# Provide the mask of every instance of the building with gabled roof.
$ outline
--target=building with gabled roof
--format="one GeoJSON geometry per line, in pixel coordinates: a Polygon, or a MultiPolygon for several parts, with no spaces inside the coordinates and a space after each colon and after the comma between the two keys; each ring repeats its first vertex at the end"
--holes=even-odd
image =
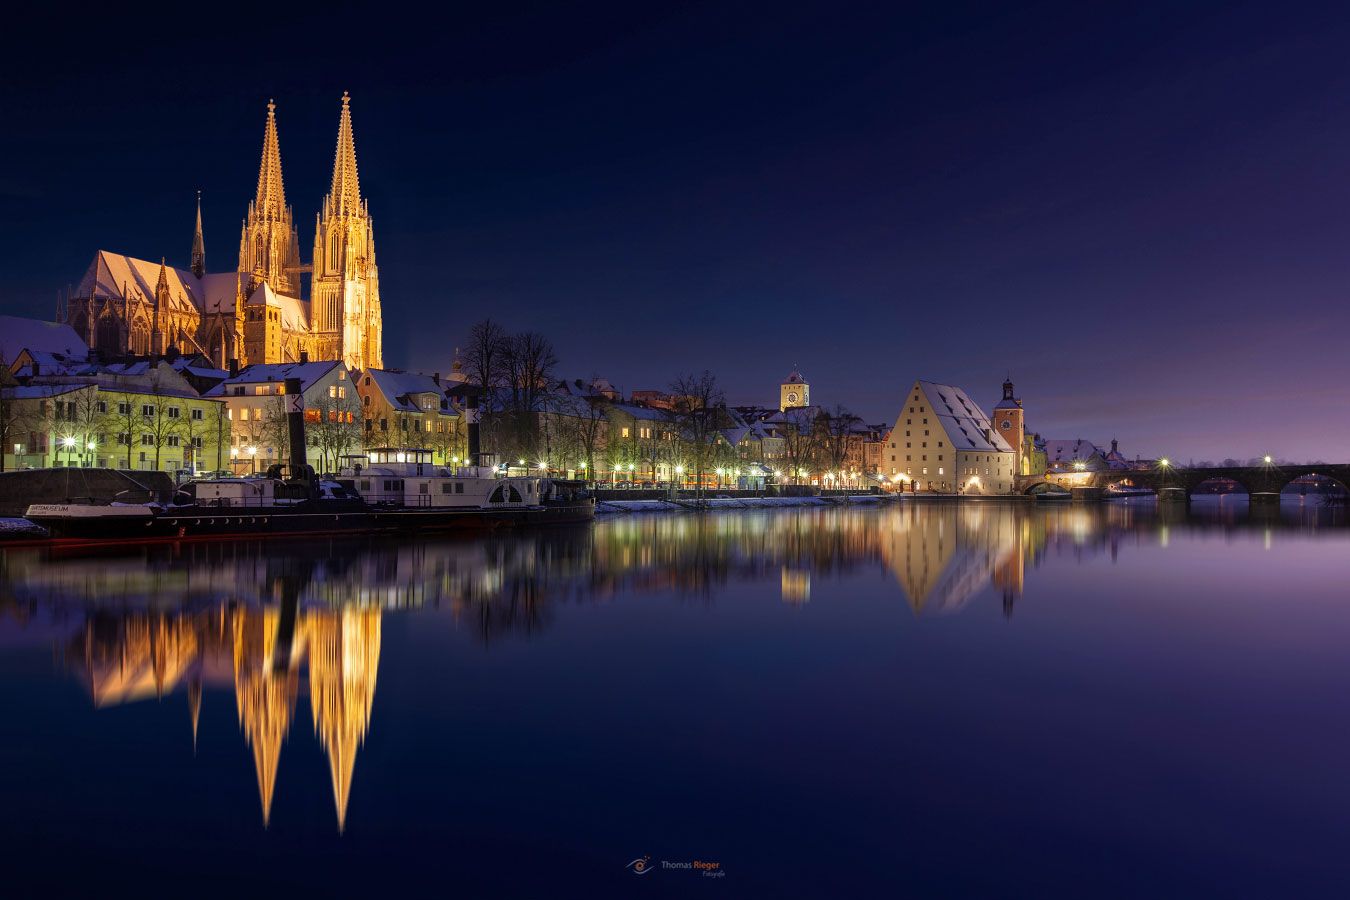
{"type": "Polygon", "coordinates": [[[958,493],[1002,494],[1013,492],[1016,469],[1016,455],[1008,443],[994,428],[988,416],[963,389],[950,385],[918,380],[908,392],[890,433],[884,453],[883,473],[915,490],[958,493]]]}
{"type": "Polygon", "coordinates": [[[361,404],[354,382],[355,376],[341,360],[304,361],[293,363],[251,365],[221,381],[206,392],[205,396],[225,402],[229,431],[230,463],[238,473],[263,472],[268,466],[287,461],[289,441],[284,410],[285,381],[289,378],[300,378],[307,431],[307,460],[318,471],[332,470],[331,448],[323,438],[321,426],[340,426],[350,433],[349,446],[360,432],[361,404]]]}
{"type": "Polygon", "coordinates": [[[447,389],[439,374],[427,375],[394,370],[368,369],[357,377],[356,385],[362,408],[364,443],[369,447],[423,449],[432,451],[432,461],[447,464],[466,455],[465,435],[458,409],[451,402],[447,389]]]}
{"type": "Polygon", "coordinates": [[[1099,471],[1109,468],[1105,453],[1092,442],[1079,439],[1046,439],[1047,467],[1053,471],[1099,471]]]}
{"type": "Polygon", "coordinates": [[[46,358],[63,362],[83,361],[88,358],[89,346],[69,325],[28,318],[11,316],[0,316],[0,366],[12,367],[25,350],[33,354],[44,354],[46,358]]]}

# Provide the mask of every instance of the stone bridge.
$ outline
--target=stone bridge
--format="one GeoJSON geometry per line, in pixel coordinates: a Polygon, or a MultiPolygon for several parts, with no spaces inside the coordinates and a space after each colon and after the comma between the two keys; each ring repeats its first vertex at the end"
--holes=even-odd
{"type": "Polygon", "coordinates": [[[1108,470],[1092,472],[1047,473],[1043,476],[1018,476],[1016,485],[1019,493],[1033,493],[1051,486],[1068,489],[1083,487],[1104,489],[1116,485],[1131,486],[1151,490],[1164,500],[1187,500],[1203,482],[1214,480],[1234,481],[1254,501],[1266,499],[1277,500],[1282,490],[1295,480],[1312,474],[1338,482],[1341,487],[1350,490],[1350,464],[1306,465],[1273,465],[1193,468],[1161,464],[1146,470],[1108,470]]]}

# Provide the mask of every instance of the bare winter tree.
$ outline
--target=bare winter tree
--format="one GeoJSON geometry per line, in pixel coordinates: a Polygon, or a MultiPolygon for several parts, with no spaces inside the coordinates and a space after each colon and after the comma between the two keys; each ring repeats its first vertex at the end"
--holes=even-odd
{"type": "MultiPolygon", "coordinates": [[[[0,450],[10,447],[14,444],[27,444],[29,434],[38,418],[35,401],[20,398],[15,387],[2,387],[0,391],[0,450]]],[[[4,471],[4,453],[0,452],[0,471],[4,471]]]]}
{"type": "Polygon", "coordinates": [[[783,423],[778,430],[784,443],[784,463],[794,484],[800,484],[800,472],[810,470],[815,464],[819,450],[819,436],[815,421],[817,410],[810,407],[792,407],[782,413],[783,423]]]}
{"type": "Polygon", "coordinates": [[[360,443],[362,436],[362,410],[356,396],[332,397],[322,394],[306,411],[308,419],[307,432],[309,443],[319,451],[320,469],[326,472],[337,472],[340,457],[355,449],[360,443]]]}
{"type": "Polygon", "coordinates": [[[700,374],[686,374],[678,376],[671,384],[673,419],[679,435],[685,446],[696,478],[696,492],[701,495],[704,475],[709,469],[715,450],[714,441],[726,415],[724,394],[715,377],[710,371],[705,370],[700,374]]]}
{"type": "Polygon", "coordinates": [[[517,457],[533,459],[541,455],[544,445],[539,415],[554,375],[557,359],[551,343],[539,333],[525,332],[511,337],[505,342],[501,357],[505,378],[506,394],[502,434],[508,451],[517,457]]]}
{"type": "Polygon", "coordinates": [[[215,461],[214,469],[223,469],[223,441],[226,429],[223,421],[223,405],[215,403],[216,409],[206,409],[195,407],[185,410],[179,423],[178,428],[184,447],[184,465],[200,469],[208,458],[208,449],[214,451],[215,461]]]}
{"type": "Polygon", "coordinates": [[[504,384],[506,375],[503,358],[511,339],[502,326],[490,319],[485,319],[472,326],[468,345],[465,349],[464,368],[470,381],[489,391],[504,384]]]}
{"type": "Polygon", "coordinates": [[[842,406],[836,406],[834,410],[822,412],[817,420],[817,424],[823,461],[830,469],[837,471],[843,469],[847,460],[854,431],[862,422],[861,418],[842,406]]]}

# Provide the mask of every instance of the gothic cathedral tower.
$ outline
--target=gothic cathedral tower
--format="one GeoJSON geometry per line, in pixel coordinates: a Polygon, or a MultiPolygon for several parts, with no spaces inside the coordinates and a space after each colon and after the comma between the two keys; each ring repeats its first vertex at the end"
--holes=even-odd
{"type": "Polygon", "coordinates": [[[292,211],[285,201],[274,102],[269,101],[256,199],[250,204],[241,235],[239,273],[247,295],[265,282],[278,294],[297,296],[300,287],[297,276],[300,270],[298,235],[293,224],[292,211]]]}
{"type": "Polygon", "coordinates": [[[316,221],[310,301],[315,355],[320,359],[340,359],[354,369],[382,368],[382,317],[372,224],[366,201],[361,198],[348,95],[344,91],[331,187],[316,221]]]}

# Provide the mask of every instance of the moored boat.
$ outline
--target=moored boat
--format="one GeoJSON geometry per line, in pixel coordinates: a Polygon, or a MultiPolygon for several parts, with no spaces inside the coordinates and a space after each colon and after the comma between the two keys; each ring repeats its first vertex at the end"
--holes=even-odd
{"type": "MultiPolygon", "coordinates": [[[[169,497],[122,499],[109,503],[51,503],[30,505],[25,518],[46,528],[56,540],[135,542],[149,540],[339,533],[425,533],[587,522],[595,517],[595,504],[584,484],[537,477],[510,477],[477,449],[477,424],[470,422],[470,451],[476,464],[453,468],[434,465],[428,451],[388,448],[372,451],[369,456],[353,457],[337,480],[319,479],[305,462],[303,411],[296,403],[288,413],[292,462],[285,478],[283,466],[272,466],[265,477],[201,479],[184,484],[169,497]]],[[[299,386],[287,384],[287,395],[299,398],[299,386]]]]}

